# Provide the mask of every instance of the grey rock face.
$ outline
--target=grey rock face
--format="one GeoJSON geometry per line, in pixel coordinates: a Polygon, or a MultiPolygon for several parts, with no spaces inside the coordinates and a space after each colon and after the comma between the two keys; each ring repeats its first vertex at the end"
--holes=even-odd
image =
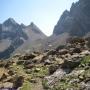
{"type": "Polygon", "coordinates": [[[70,10],[71,11],[66,11],[68,10],[64,11],[64,12],[58,22],[54,29],[53,34],[59,35],[60,34],[67,32],[72,36],[83,36],[89,32],[90,32],[90,0],[80,0],[77,2],[72,4],[72,6],[70,10]]]}

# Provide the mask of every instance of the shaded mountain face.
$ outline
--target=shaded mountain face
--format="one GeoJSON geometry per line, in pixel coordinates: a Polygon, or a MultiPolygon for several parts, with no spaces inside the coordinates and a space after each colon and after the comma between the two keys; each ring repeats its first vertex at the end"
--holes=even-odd
{"type": "Polygon", "coordinates": [[[34,23],[30,23],[32,24],[28,26],[23,25],[25,24],[18,25],[20,24],[16,23],[14,19],[10,18],[7,20],[2,24],[0,24],[0,58],[6,58],[10,57],[10,56],[17,48],[21,46],[25,43],[27,42],[25,41],[29,41],[30,42],[34,40],[41,39],[46,37],[35,24],[34,26],[34,23]],[[37,38],[36,36],[37,34],[37,38]]]}
{"type": "Polygon", "coordinates": [[[70,34],[70,36],[85,36],[89,31],[90,33],[90,0],[80,0],[77,2],[72,4],[70,11],[66,11],[68,10],[64,11],[64,12],[58,22],[54,29],[53,34],[58,35],[63,34],[61,33],[66,33],[66,32],[70,34]]]}

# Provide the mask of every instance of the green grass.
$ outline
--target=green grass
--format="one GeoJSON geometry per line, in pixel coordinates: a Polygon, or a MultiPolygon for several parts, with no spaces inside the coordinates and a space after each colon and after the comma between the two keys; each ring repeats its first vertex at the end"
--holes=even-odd
{"type": "Polygon", "coordinates": [[[88,65],[90,62],[90,55],[86,56],[82,59],[80,66],[88,66],[88,65]]]}
{"type": "Polygon", "coordinates": [[[47,83],[47,80],[43,80],[42,82],[42,86],[43,84],[44,89],[49,90],[50,88],[47,83]]]}
{"type": "Polygon", "coordinates": [[[23,83],[23,85],[20,90],[31,90],[30,82],[26,81],[23,83]]]}
{"type": "Polygon", "coordinates": [[[48,74],[48,68],[46,67],[41,67],[39,72],[35,74],[38,76],[44,76],[48,74]]]}
{"type": "Polygon", "coordinates": [[[47,75],[48,75],[48,68],[45,66],[37,66],[32,69],[31,70],[31,71],[27,73],[27,69],[26,72],[27,74],[32,76],[33,77],[43,77],[47,75]],[[36,70],[39,69],[39,71],[36,70]]]}

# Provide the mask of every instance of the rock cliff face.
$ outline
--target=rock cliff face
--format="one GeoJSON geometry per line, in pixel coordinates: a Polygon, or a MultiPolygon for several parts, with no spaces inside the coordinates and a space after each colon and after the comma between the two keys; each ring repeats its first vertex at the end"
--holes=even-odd
{"type": "Polygon", "coordinates": [[[28,44],[32,43],[30,42],[38,39],[42,39],[46,37],[34,23],[30,23],[32,24],[28,26],[26,26],[23,24],[21,24],[21,25],[17,23],[14,19],[10,18],[7,20],[2,24],[0,24],[0,58],[6,58],[10,57],[11,53],[12,53],[19,47],[25,43],[28,43],[25,41],[29,41],[30,43],[28,44]]]}
{"type": "Polygon", "coordinates": [[[58,22],[54,29],[53,34],[58,35],[63,34],[61,33],[66,33],[66,32],[70,34],[72,36],[85,36],[89,31],[90,33],[90,0],[80,0],[77,2],[72,4],[70,11],[66,11],[68,10],[64,11],[64,12],[58,22]]]}

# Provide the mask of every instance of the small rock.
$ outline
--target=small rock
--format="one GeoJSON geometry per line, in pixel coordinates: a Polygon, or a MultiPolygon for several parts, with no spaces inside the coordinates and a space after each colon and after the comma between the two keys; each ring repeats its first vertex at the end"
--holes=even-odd
{"type": "Polygon", "coordinates": [[[74,53],[81,53],[82,49],[81,51],[81,48],[76,48],[71,52],[74,53]]]}
{"type": "Polygon", "coordinates": [[[30,82],[33,83],[37,83],[36,79],[30,79],[30,82]]]}
{"type": "Polygon", "coordinates": [[[80,75],[79,78],[80,80],[84,80],[84,76],[80,75]]]}
{"type": "Polygon", "coordinates": [[[6,81],[3,85],[4,88],[12,88],[13,87],[13,83],[7,82],[6,81]]]}
{"type": "Polygon", "coordinates": [[[83,51],[79,54],[84,55],[90,55],[90,51],[86,50],[83,51]]]}
{"type": "Polygon", "coordinates": [[[48,59],[44,61],[44,65],[48,65],[52,64],[50,60],[48,59]]]}
{"type": "Polygon", "coordinates": [[[24,64],[24,60],[21,60],[17,61],[17,64],[19,65],[24,64]]]}
{"type": "Polygon", "coordinates": [[[0,78],[0,81],[7,78],[7,76],[4,72],[0,78]]]}
{"type": "Polygon", "coordinates": [[[79,54],[75,54],[71,56],[72,60],[74,58],[79,58],[81,56],[79,54]]]}
{"type": "Polygon", "coordinates": [[[62,69],[68,69],[72,70],[76,67],[79,66],[81,59],[77,59],[73,60],[74,59],[70,60],[64,60],[64,62],[61,66],[62,69]]]}
{"type": "Polygon", "coordinates": [[[39,72],[40,70],[40,68],[35,68],[35,72],[39,72]]]}
{"type": "Polygon", "coordinates": [[[62,58],[55,58],[55,59],[58,63],[59,65],[65,62],[64,61],[62,58]]]}
{"type": "Polygon", "coordinates": [[[60,50],[58,54],[60,55],[64,55],[69,53],[70,52],[66,49],[61,49],[63,50],[60,50]]]}
{"type": "Polygon", "coordinates": [[[52,55],[54,55],[58,52],[56,50],[52,50],[48,52],[47,55],[47,56],[52,55]]]}
{"type": "Polygon", "coordinates": [[[79,79],[74,79],[69,82],[71,84],[80,82],[79,81],[79,79]]]}
{"type": "Polygon", "coordinates": [[[13,74],[14,76],[14,71],[10,70],[9,69],[8,74],[12,76],[13,74]]]}
{"type": "Polygon", "coordinates": [[[19,60],[27,60],[32,59],[36,57],[36,54],[32,53],[31,54],[27,54],[20,57],[19,56],[19,60]]]}
{"type": "Polygon", "coordinates": [[[49,68],[49,74],[51,75],[52,74],[58,69],[58,65],[51,65],[49,68]]]}
{"type": "Polygon", "coordinates": [[[24,81],[24,77],[22,76],[18,76],[20,77],[16,77],[14,82],[13,83],[13,88],[18,89],[16,88],[21,87],[24,81]]]}
{"type": "Polygon", "coordinates": [[[26,67],[24,68],[28,69],[32,69],[35,65],[33,64],[29,64],[24,66],[26,67]]]}

